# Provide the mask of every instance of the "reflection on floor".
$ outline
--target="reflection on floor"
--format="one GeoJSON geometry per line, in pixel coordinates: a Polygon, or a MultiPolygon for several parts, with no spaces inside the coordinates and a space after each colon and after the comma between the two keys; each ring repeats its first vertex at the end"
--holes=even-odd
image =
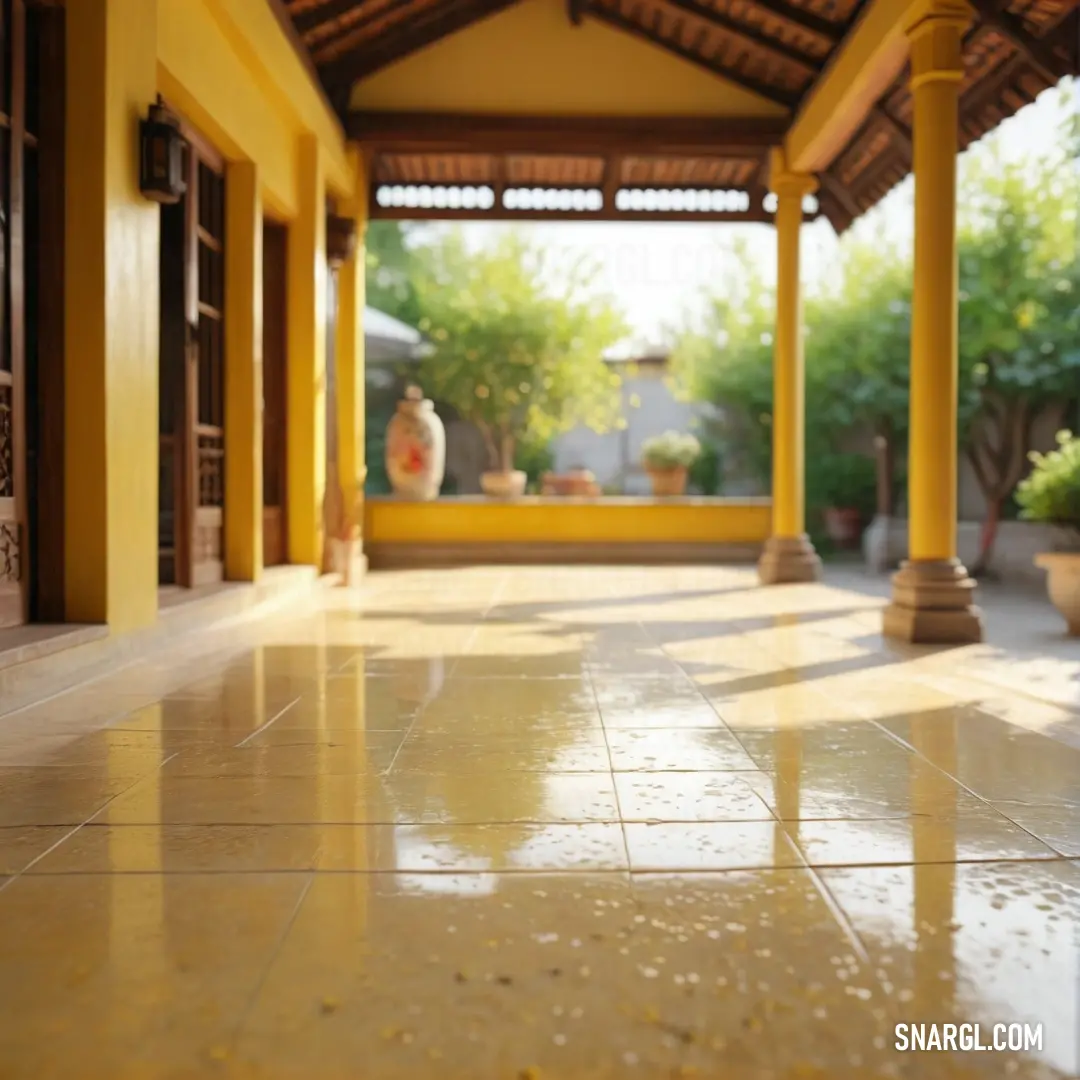
{"type": "Polygon", "coordinates": [[[7,1078],[230,1077],[383,1078],[820,1077],[1062,1077],[1080,1070],[1080,656],[1062,642],[1050,607],[1006,598],[990,606],[991,644],[946,652],[886,647],[878,634],[880,594],[863,583],[758,590],[748,569],[590,569],[470,570],[373,576],[361,598],[209,636],[158,665],[135,665],[91,686],[0,719],[0,1073],[7,1078]],[[1016,1053],[897,1053],[896,1023],[980,1023],[987,1043],[996,1023],[1042,1024],[1042,1048],[1016,1053]]]}

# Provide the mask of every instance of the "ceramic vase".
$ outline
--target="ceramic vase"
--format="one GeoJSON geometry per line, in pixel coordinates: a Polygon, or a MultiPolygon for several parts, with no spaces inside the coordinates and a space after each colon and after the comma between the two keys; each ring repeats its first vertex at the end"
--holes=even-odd
{"type": "Polygon", "coordinates": [[[443,422],[435,413],[431,399],[424,399],[418,390],[412,388],[399,403],[387,429],[386,448],[386,471],[395,494],[403,498],[425,501],[437,498],[445,474],[446,440],[443,422]]]}

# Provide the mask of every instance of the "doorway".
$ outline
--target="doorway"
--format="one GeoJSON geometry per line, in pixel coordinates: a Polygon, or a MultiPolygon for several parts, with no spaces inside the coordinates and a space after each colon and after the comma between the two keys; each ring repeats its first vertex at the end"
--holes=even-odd
{"type": "Polygon", "coordinates": [[[0,179],[0,383],[0,628],[32,621],[64,621],[64,206],[65,56],[64,9],[57,7],[28,7],[24,0],[2,0],[0,7],[0,160],[5,164],[0,179]]]}
{"type": "Polygon", "coordinates": [[[287,563],[286,474],[287,422],[287,227],[268,221],[264,224],[263,247],[263,550],[265,567],[287,563]]]}
{"type": "Polygon", "coordinates": [[[224,467],[224,359],[225,171],[223,158],[191,128],[183,127],[188,143],[186,166],[187,193],[178,204],[162,207],[159,278],[161,302],[159,365],[159,584],[192,588],[223,581],[224,467]]]}

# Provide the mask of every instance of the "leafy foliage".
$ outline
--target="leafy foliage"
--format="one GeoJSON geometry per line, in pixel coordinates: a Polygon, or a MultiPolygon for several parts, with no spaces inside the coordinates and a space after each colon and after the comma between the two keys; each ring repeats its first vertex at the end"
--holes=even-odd
{"type": "Polygon", "coordinates": [[[1031,473],[1017,488],[1016,499],[1021,508],[1021,516],[1025,519],[1080,529],[1080,439],[1067,430],[1057,435],[1058,449],[1046,454],[1033,453],[1031,457],[1034,467],[1031,473]]]}
{"type": "Polygon", "coordinates": [[[414,280],[417,257],[409,243],[410,234],[408,225],[397,221],[377,220],[368,224],[365,240],[366,268],[366,301],[373,307],[413,327],[418,326],[422,315],[414,280]]]}
{"type": "Polygon", "coordinates": [[[608,300],[584,299],[594,273],[591,267],[580,263],[552,274],[550,255],[511,232],[486,249],[469,250],[460,231],[451,231],[413,252],[412,278],[421,315],[418,325],[434,347],[421,366],[420,379],[429,396],[453,406],[463,419],[474,422],[485,435],[494,468],[512,467],[515,441],[524,432],[543,443],[580,422],[601,430],[618,419],[618,380],[602,361],[602,352],[626,332],[621,320],[608,300]]]}

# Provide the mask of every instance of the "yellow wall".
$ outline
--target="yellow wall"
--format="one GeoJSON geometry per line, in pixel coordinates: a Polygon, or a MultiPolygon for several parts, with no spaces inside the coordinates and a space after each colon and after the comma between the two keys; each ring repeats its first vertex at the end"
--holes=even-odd
{"type": "Polygon", "coordinates": [[[600,544],[671,543],[760,543],[769,537],[771,528],[771,505],[768,499],[710,499],[660,500],[611,498],[592,500],[530,498],[509,502],[470,498],[441,500],[423,503],[374,498],[365,504],[365,544],[396,543],[426,544],[483,542],[488,543],[600,544]]]}
{"type": "Polygon", "coordinates": [[[577,28],[568,21],[566,0],[523,0],[504,11],[418,52],[358,83],[353,90],[352,107],[384,110],[453,111],[524,114],[589,115],[783,116],[785,109],[621,31],[588,19],[577,28]]]}
{"type": "Polygon", "coordinates": [[[66,255],[65,330],[67,345],[65,360],[65,612],[68,622],[103,623],[122,631],[151,623],[157,611],[158,209],[138,192],[137,120],[155,93],[156,12],[153,0],[68,0],[67,130],[66,255]]]}
{"type": "Polygon", "coordinates": [[[328,185],[336,193],[349,194],[351,179],[343,133],[314,88],[266,3],[240,3],[236,0],[156,0],[159,11],[157,45],[159,90],[229,159],[254,161],[259,166],[265,202],[280,216],[291,218],[297,212],[296,143],[302,132],[314,133],[323,151],[328,185]]]}
{"type": "Polygon", "coordinates": [[[325,210],[327,193],[353,199],[356,172],[339,125],[265,0],[68,0],[68,93],[67,284],[65,306],[67,405],[65,417],[66,613],[67,620],[106,624],[117,633],[153,624],[158,606],[158,462],[159,208],[138,191],[138,123],[160,91],[225,155],[243,207],[243,219],[230,213],[227,366],[230,487],[246,489],[226,506],[227,567],[231,576],[252,579],[259,571],[260,509],[258,349],[261,207],[290,222],[292,238],[302,240],[290,271],[290,290],[307,316],[292,342],[299,366],[289,377],[304,383],[298,428],[312,443],[301,454],[290,441],[290,463],[302,458],[306,503],[289,523],[308,531],[293,547],[303,562],[317,562],[325,353],[325,210]],[[245,445],[237,455],[237,430],[246,428],[245,445]]]}

